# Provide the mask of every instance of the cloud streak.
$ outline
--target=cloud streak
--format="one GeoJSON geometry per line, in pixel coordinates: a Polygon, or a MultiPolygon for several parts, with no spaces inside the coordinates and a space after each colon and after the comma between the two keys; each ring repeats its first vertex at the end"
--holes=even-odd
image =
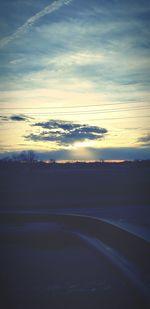
{"type": "Polygon", "coordinates": [[[138,139],[138,142],[141,143],[142,146],[150,146],[150,134],[143,136],[138,139]]]}
{"type": "Polygon", "coordinates": [[[0,121],[13,121],[18,122],[27,121],[32,117],[29,117],[25,115],[19,115],[21,114],[17,115],[12,115],[10,116],[0,115],[0,121]]]}
{"type": "Polygon", "coordinates": [[[18,122],[22,121],[26,121],[27,119],[27,117],[22,115],[13,115],[9,117],[10,120],[15,121],[20,121],[18,122]]]}
{"type": "Polygon", "coordinates": [[[61,8],[62,6],[67,5],[73,1],[74,0],[57,0],[52,3],[44,8],[44,9],[28,19],[28,20],[11,35],[6,37],[1,40],[0,41],[0,48],[2,48],[8,44],[12,41],[20,37],[24,34],[29,31],[32,26],[40,19],[46,15],[50,14],[55,11],[61,8]]]}

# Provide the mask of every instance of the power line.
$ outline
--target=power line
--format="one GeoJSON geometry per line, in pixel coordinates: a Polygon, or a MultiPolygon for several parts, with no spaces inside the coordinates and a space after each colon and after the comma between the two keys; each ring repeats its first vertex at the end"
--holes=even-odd
{"type": "MultiPolygon", "coordinates": [[[[117,117],[109,118],[111,117],[105,118],[96,118],[88,120],[88,123],[90,121],[95,121],[100,120],[98,121],[109,120],[114,120],[118,119],[119,120],[126,119],[130,119],[145,118],[150,118],[150,115],[142,115],[144,116],[140,115],[136,115],[138,116],[133,116],[129,117],[131,116],[125,117],[117,117]]],[[[11,123],[7,121],[9,120],[2,120],[1,123],[5,122],[9,124],[11,123]]],[[[19,123],[17,122],[21,123],[19,121],[13,120],[12,123],[19,123]]],[[[87,120],[84,120],[84,122],[87,121],[87,120]]],[[[53,120],[53,118],[50,119],[53,120]]],[[[73,121],[75,122],[74,119],[73,121]]]]}
{"type": "Polygon", "coordinates": [[[140,115],[138,116],[137,114],[137,116],[133,116],[129,117],[131,116],[127,117],[120,117],[106,118],[98,119],[100,118],[95,119],[91,119],[92,121],[95,120],[113,120],[120,119],[118,120],[125,119],[129,119],[144,118],[150,118],[150,115],[142,115],[144,116],[140,115]]]}
{"type": "MultiPolygon", "coordinates": [[[[115,109],[101,110],[103,111],[98,110],[88,111],[81,111],[78,113],[62,112],[57,112],[57,113],[55,112],[52,114],[56,115],[54,114],[59,115],[59,114],[66,115],[73,115],[88,114],[102,113],[115,112],[127,111],[134,110],[149,109],[150,107],[149,105],[149,107],[141,106],[139,109],[138,107],[136,108],[137,107],[133,108],[119,109],[115,110],[117,109],[115,109]]],[[[44,114],[49,114],[47,113],[41,113],[44,114]]],[[[37,114],[39,113],[34,113],[37,114]]]]}
{"type": "MultiPolygon", "coordinates": [[[[53,115],[79,115],[84,114],[82,115],[91,114],[103,113],[114,112],[122,112],[139,110],[150,109],[150,106],[146,107],[144,106],[140,106],[138,107],[132,107],[120,109],[111,109],[101,110],[103,111],[99,110],[87,111],[73,112],[75,113],[67,112],[52,112],[53,115]]],[[[28,113],[25,114],[28,115],[50,115],[51,112],[39,113],[32,112],[28,112],[28,113]]],[[[7,112],[3,115],[9,115],[10,113],[11,112],[7,112]]]]}
{"type": "MultiPolygon", "coordinates": [[[[116,102],[102,105],[98,104],[90,105],[92,104],[88,105],[79,105],[63,106],[53,106],[49,107],[45,106],[41,107],[0,107],[0,109],[8,110],[11,109],[11,110],[16,109],[22,109],[24,110],[29,109],[33,110],[31,109],[62,109],[79,108],[84,108],[91,107],[89,108],[98,107],[104,107],[102,108],[109,106],[119,105],[134,104],[140,104],[137,102],[127,101],[129,102],[116,102]]],[[[149,102],[145,102],[145,104],[149,104],[149,102]]]]}

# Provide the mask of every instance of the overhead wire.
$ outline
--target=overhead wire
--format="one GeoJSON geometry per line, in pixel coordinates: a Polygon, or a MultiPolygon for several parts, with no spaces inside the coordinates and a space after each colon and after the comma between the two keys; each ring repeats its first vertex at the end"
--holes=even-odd
{"type": "MultiPolygon", "coordinates": [[[[61,111],[57,112],[53,112],[52,111],[53,115],[76,115],[85,114],[83,115],[90,114],[104,113],[113,112],[120,112],[133,111],[131,110],[136,111],[134,110],[138,111],[139,110],[150,109],[150,106],[147,107],[143,105],[142,106],[136,107],[121,108],[117,109],[113,109],[97,110],[98,109],[94,110],[87,110],[83,111],[85,110],[78,112],[65,112],[61,111]]],[[[38,113],[34,112],[27,112],[26,115],[49,115],[51,112],[51,111],[49,112],[38,113]]],[[[10,114],[10,112],[5,112],[5,115],[10,114]]]]}
{"type": "Polygon", "coordinates": [[[14,109],[22,109],[26,110],[27,109],[32,109],[30,110],[35,109],[62,109],[79,108],[84,108],[91,107],[89,108],[98,107],[104,107],[102,108],[109,106],[120,105],[133,104],[137,104],[142,103],[149,104],[149,102],[139,102],[130,101],[126,102],[121,102],[107,103],[102,106],[103,105],[98,104],[88,105],[90,104],[86,105],[78,105],[62,106],[55,106],[47,107],[49,106],[37,107],[33,106],[35,107],[0,107],[0,109],[8,110],[11,109],[11,110],[14,109]]]}

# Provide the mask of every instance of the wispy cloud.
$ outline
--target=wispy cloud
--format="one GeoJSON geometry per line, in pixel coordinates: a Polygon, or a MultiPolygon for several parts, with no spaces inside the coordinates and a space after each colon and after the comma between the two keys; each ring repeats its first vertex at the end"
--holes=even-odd
{"type": "Polygon", "coordinates": [[[36,14],[28,19],[28,20],[11,35],[6,37],[1,40],[0,41],[0,48],[2,48],[9,43],[14,40],[20,37],[28,31],[29,31],[32,26],[40,19],[46,15],[50,14],[54,11],[58,10],[60,8],[65,5],[67,5],[73,1],[74,0],[59,0],[55,1],[51,4],[47,6],[41,11],[36,14]]]}
{"type": "Polygon", "coordinates": [[[143,136],[138,139],[138,142],[143,146],[150,146],[150,134],[146,134],[148,135],[143,136]]]}
{"type": "Polygon", "coordinates": [[[76,142],[91,141],[96,141],[102,139],[107,132],[106,128],[101,128],[97,126],[92,126],[84,124],[80,124],[68,121],[52,120],[45,122],[41,122],[33,124],[32,126],[39,127],[40,127],[45,130],[41,132],[36,133],[32,133],[24,137],[26,138],[26,139],[34,141],[46,141],[55,142],[60,146],[68,146],[72,145],[76,142]]]}
{"type": "Polygon", "coordinates": [[[8,121],[8,117],[4,115],[0,115],[0,121],[8,121]]]}

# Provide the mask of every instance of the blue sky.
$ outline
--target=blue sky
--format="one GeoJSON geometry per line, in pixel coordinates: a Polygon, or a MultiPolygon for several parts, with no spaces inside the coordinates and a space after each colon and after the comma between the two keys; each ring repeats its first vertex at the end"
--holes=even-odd
{"type": "Polygon", "coordinates": [[[0,56],[1,78],[0,88],[1,94],[0,106],[1,110],[0,124],[1,136],[1,155],[11,152],[33,149],[38,152],[57,154],[60,159],[66,154],[66,159],[73,157],[89,159],[95,158],[95,154],[109,158],[146,158],[150,157],[149,97],[150,65],[149,55],[150,41],[149,29],[150,17],[150,1],[100,0],[83,1],[75,0],[42,1],[24,0],[1,0],[0,21],[1,26],[0,47],[0,56]],[[46,124],[54,123],[58,125],[51,127],[46,124]],[[67,124],[67,130],[62,128],[62,124],[67,124]]]}

